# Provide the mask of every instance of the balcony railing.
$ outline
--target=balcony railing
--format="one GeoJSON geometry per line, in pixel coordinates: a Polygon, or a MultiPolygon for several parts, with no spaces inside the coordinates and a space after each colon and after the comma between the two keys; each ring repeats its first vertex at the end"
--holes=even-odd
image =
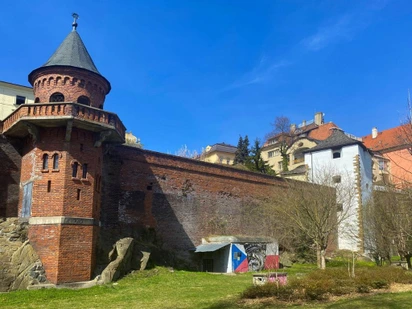
{"type": "Polygon", "coordinates": [[[125,133],[125,127],[117,115],[100,109],[75,103],[58,102],[60,103],[46,103],[26,104],[20,105],[18,109],[16,110],[3,121],[3,133],[10,129],[13,125],[21,119],[52,118],[65,117],[88,121],[97,124],[101,124],[114,127],[120,136],[124,139],[125,133]]]}

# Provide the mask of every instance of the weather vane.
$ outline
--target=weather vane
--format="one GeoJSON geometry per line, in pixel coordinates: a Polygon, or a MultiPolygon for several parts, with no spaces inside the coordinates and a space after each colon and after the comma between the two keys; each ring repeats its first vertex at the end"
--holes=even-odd
{"type": "Polygon", "coordinates": [[[77,22],[78,17],[79,19],[79,15],[77,13],[73,13],[72,16],[74,19],[74,20],[72,24],[73,29],[71,30],[75,31],[78,25],[77,22]]]}

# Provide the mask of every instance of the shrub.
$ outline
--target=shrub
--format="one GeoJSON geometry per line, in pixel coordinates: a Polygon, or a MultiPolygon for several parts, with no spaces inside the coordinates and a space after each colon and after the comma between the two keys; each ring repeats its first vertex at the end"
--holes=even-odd
{"type": "Polygon", "coordinates": [[[356,291],[359,293],[370,293],[370,287],[364,284],[361,284],[356,287],[356,291]]]}

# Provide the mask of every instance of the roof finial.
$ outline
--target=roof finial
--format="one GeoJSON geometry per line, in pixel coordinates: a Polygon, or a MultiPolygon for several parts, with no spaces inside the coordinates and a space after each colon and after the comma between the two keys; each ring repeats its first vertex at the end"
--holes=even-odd
{"type": "Polygon", "coordinates": [[[72,16],[74,19],[73,23],[72,24],[72,31],[76,31],[78,24],[77,25],[77,20],[79,17],[80,16],[76,13],[73,13],[72,16]]]}

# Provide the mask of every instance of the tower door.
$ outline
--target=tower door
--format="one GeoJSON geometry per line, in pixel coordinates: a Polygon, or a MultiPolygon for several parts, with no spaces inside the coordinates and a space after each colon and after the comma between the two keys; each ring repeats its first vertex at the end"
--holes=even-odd
{"type": "Polygon", "coordinates": [[[32,200],[32,196],[33,182],[30,182],[23,186],[23,202],[21,214],[21,217],[26,218],[30,217],[31,213],[32,200]]]}

